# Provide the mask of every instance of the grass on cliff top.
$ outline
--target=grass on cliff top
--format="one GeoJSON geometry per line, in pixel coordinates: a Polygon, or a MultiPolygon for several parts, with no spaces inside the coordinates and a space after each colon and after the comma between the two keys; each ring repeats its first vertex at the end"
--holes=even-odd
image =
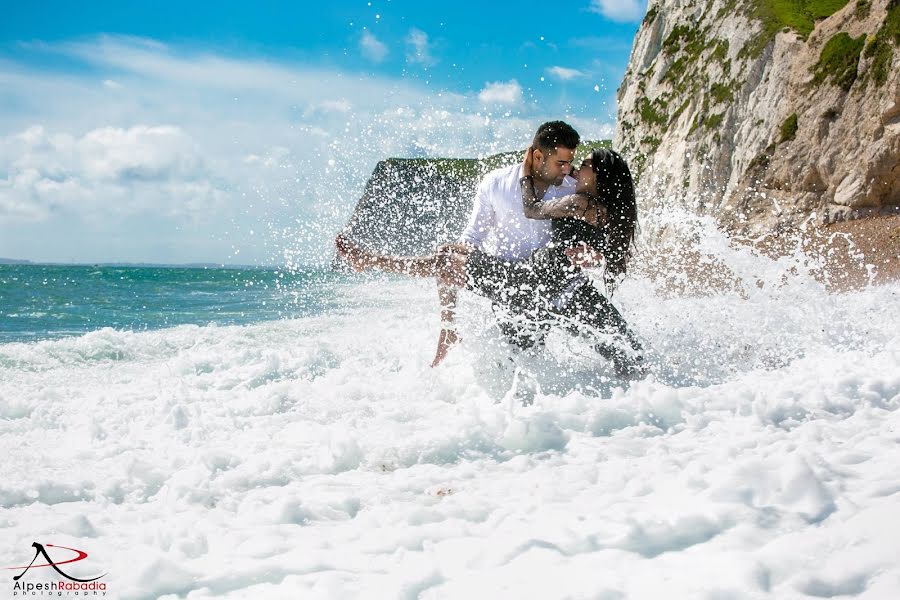
{"type": "Polygon", "coordinates": [[[768,4],[775,18],[784,26],[790,27],[805,37],[811,33],[815,26],[815,21],[831,16],[847,4],[849,0],[763,0],[762,4],[768,4]]]}
{"type": "Polygon", "coordinates": [[[778,32],[786,28],[792,29],[798,33],[805,39],[814,29],[816,20],[829,17],[845,6],[849,0],[750,0],[750,14],[761,22],[762,30],[756,39],[752,40],[742,49],[741,54],[754,58],[758,57],[778,32]]]}
{"type": "MultiPolygon", "coordinates": [[[[486,173],[491,170],[517,163],[522,159],[524,149],[500,153],[483,158],[388,158],[387,163],[413,165],[419,167],[433,165],[437,174],[449,177],[471,179],[478,179],[486,173]]],[[[577,165],[590,153],[591,149],[598,147],[611,148],[612,140],[587,140],[582,142],[576,150],[576,156],[573,162],[577,165]]]]}

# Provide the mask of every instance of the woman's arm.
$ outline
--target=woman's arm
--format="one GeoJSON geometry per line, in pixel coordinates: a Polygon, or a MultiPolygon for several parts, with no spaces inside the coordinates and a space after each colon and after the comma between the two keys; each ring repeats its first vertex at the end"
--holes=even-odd
{"type": "Polygon", "coordinates": [[[581,219],[596,227],[606,218],[605,209],[585,194],[574,194],[552,200],[544,201],[537,198],[534,188],[532,170],[533,159],[532,154],[533,150],[528,148],[523,164],[523,176],[520,180],[523,202],[523,208],[525,216],[532,219],[547,219],[568,217],[581,219]]]}
{"type": "Polygon", "coordinates": [[[543,201],[535,199],[532,182],[523,178],[522,184],[524,216],[534,219],[575,218],[584,220],[594,227],[599,226],[605,218],[605,210],[588,196],[584,194],[574,194],[551,200],[543,201]]]}

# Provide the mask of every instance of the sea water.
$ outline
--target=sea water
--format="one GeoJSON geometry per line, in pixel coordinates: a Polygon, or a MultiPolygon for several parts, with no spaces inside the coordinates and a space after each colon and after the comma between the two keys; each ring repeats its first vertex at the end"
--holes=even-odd
{"type": "MultiPolygon", "coordinates": [[[[637,266],[612,299],[643,341],[654,372],[643,381],[621,382],[585,341],[554,330],[541,350],[523,352],[504,346],[488,303],[463,291],[458,315],[462,342],[439,368],[429,368],[440,324],[434,283],[393,277],[247,270],[20,266],[0,269],[0,454],[0,555],[12,566],[29,564],[33,541],[84,550],[90,558],[63,567],[76,578],[106,573],[111,598],[709,598],[900,597],[900,335],[897,284],[829,292],[813,260],[801,253],[772,259],[733,242],[707,223],[695,222],[689,237],[703,260],[727,271],[730,284],[674,293],[668,282],[696,277],[696,270],[649,277],[637,266]]],[[[635,263],[647,263],[674,247],[644,242],[635,263]]],[[[56,548],[56,560],[71,559],[71,552],[56,548]]]]}
{"type": "Polygon", "coordinates": [[[0,265],[0,342],[43,340],[81,334],[107,327],[122,330],[140,331],[190,324],[241,325],[275,319],[306,316],[327,309],[330,299],[329,286],[340,278],[328,269],[285,270],[276,268],[54,265],[22,264],[18,265],[0,265]]]}

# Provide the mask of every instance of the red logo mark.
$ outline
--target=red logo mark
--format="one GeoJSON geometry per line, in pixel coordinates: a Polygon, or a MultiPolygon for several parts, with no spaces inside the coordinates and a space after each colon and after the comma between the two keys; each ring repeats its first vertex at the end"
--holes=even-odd
{"type": "Polygon", "coordinates": [[[2,569],[6,570],[19,569],[25,569],[22,573],[14,577],[14,581],[18,581],[30,568],[51,567],[61,575],[73,581],[85,583],[97,580],[104,576],[105,574],[89,579],[79,579],[71,576],[63,572],[58,566],[77,562],[87,558],[88,554],[84,551],[72,548],[47,544],[46,547],[56,548],[60,548],[74,552],[78,555],[66,561],[56,562],[50,558],[44,546],[34,541],[31,547],[35,547],[35,555],[31,562],[28,566],[8,567],[2,569]],[[34,563],[41,554],[48,563],[34,565],[34,563]]]}

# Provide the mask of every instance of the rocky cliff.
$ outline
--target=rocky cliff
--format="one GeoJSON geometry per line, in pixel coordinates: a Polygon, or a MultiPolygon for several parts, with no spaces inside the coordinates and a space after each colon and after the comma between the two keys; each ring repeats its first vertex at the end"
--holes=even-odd
{"type": "Polygon", "coordinates": [[[814,213],[820,222],[895,212],[900,204],[900,0],[653,0],[635,40],[628,69],[619,91],[619,116],[614,146],[625,153],[640,176],[645,211],[662,202],[682,202],[701,214],[712,214],[728,226],[767,229],[778,223],[795,223],[814,213]]]}
{"type": "Polygon", "coordinates": [[[478,182],[488,170],[518,161],[518,153],[507,153],[484,159],[413,159],[393,158],[380,161],[373,172],[345,230],[349,236],[370,249],[394,255],[421,254],[431,251],[440,244],[456,240],[466,224],[478,182]]]}

